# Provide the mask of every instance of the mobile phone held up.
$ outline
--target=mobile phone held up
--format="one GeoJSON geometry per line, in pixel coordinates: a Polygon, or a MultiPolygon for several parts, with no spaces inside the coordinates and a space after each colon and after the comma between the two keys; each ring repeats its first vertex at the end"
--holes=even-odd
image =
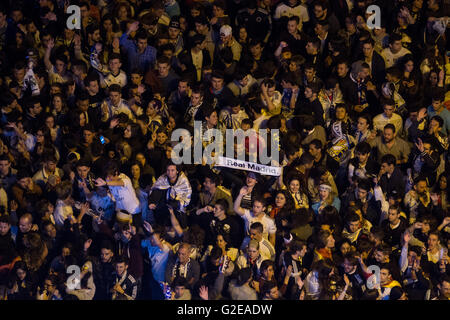
{"type": "Polygon", "coordinates": [[[103,144],[105,144],[105,140],[104,136],[101,135],[99,138],[100,138],[100,142],[103,144]]]}

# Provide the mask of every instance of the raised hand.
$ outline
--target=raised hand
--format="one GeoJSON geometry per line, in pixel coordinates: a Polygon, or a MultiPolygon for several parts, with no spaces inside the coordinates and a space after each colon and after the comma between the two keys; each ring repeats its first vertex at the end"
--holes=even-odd
{"type": "Polygon", "coordinates": [[[143,221],[143,225],[144,229],[148,231],[150,233],[154,232],[153,231],[153,229],[150,223],[146,221],[143,221]]]}
{"type": "Polygon", "coordinates": [[[110,124],[110,128],[112,129],[116,127],[119,123],[119,119],[117,118],[113,118],[112,120],[111,118],[110,124]]]}
{"type": "Polygon", "coordinates": [[[106,181],[101,178],[97,178],[95,181],[95,185],[98,187],[104,186],[106,185],[106,181]]]}
{"type": "Polygon", "coordinates": [[[50,38],[47,44],[47,50],[50,50],[54,48],[55,44],[55,42],[53,38],[50,38]]]}
{"type": "Polygon", "coordinates": [[[415,144],[418,149],[421,153],[424,151],[424,147],[422,139],[418,138],[417,141],[419,142],[415,143],[415,144]]]}
{"type": "Polygon", "coordinates": [[[411,234],[407,231],[406,231],[403,236],[403,240],[405,245],[408,244],[411,239],[411,234]]]}
{"type": "Polygon", "coordinates": [[[199,289],[199,296],[204,300],[208,300],[208,287],[204,286],[201,286],[199,289]]]}
{"type": "Polygon", "coordinates": [[[129,31],[128,34],[135,32],[139,29],[139,23],[140,22],[136,21],[132,23],[131,23],[128,30],[129,31]]]}
{"type": "Polygon", "coordinates": [[[249,192],[248,188],[249,187],[245,186],[241,188],[239,194],[240,195],[244,196],[248,194],[249,192]]]}

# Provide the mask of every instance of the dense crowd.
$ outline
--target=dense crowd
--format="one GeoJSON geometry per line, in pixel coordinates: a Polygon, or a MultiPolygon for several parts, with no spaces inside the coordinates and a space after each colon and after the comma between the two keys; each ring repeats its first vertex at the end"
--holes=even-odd
{"type": "Polygon", "coordinates": [[[5,0],[0,3],[0,296],[1,300],[55,300],[216,299],[367,300],[448,300],[450,296],[450,217],[448,136],[450,131],[449,3],[445,0],[185,0],[5,0]],[[205,163],[175,165],[172,150],[181,141],[171,141],[173,131],[182,128],[193,134],[196,123],[201,123],[201,148],[217,142],[208,129],[241,129],[248,135],[244,143],[235,143],[249,160],[255,149],[277,145],[281,175],[275,176],[205,163]],[[375,25],[366,7],[379,5],[381,25],[375,25]],[[280,133],[275,143],[259,134],[259,129],[280,133]],[[67,10],[71,4],[80,7],[81,19],[67,10]]]}

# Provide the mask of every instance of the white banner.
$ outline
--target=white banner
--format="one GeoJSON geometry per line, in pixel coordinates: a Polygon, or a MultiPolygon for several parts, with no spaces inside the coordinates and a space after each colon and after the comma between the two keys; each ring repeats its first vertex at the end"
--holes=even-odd
{"type": "Polygon", "coordinates": [[[264,175],[277,176],[281,176],[281,167],[269,166],[259,164],[240,160],[219,156],[218,161],[214,166],[221,167],[225,167],[235,169],[255,172],[264,175]]]}

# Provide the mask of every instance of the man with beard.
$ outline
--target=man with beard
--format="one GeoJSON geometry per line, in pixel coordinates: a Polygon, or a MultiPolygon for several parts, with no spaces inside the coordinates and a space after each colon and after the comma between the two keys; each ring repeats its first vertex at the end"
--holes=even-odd
{"type": "Polygon", "coordinates": [[[377,162],[380,163],[383,156],[387,154],[392,154],[396,158],[398,166],[399,165],[407,163],[410,153],[410,148],[407,142],[400,138],[396,137],[396,130],[394,124],[388,124],[384,126],[384,127],[382,136],[374,137],[373,134],[366,141],[373,147],[377,149],[377,162]]]}
{"type": "Polygon", "coordinates": [[[182,78],[178,83],[177,90],[172,91],[168,99],[168,105],[169,109],[176,113],[178,120],[184,114],[186,110],[186,106],[189,105],[189,93],[193,94],[192,93],[190,84],[188,78],[182,78]]]}
{"type": "Polygon", "coordinates": [[[107,300],[109,297],[110,285],[113,280],[114,271],[113,260],[114,254],[112,248],[112,244],[106,241],[102,243],[100,252],[100,260],[97,266],[96,271],[97,275],[93,278],[97,281],[95,281],[96,290],[94,300],[107,300]]]}
{"type": "Polygon", "coordinates": [[[328,22],[329,26],[329,31],[330,35],[336,35],[340,28],[340,26],[339,22],[334,13],[330,12],[329,13],[326,2],[319,0],[317,0],[313,3],[312,10],[314,14],[311,20],[312,24],[313,25],[314,25],[318,22],[324,21],[328,22]]]}
{"type": "Polygon", "coordinates": [[[422,176],[418,176],[414,181],[414,187],[405,195],[404,202],[407,214],[408,214],[410,223],[414,223],[418,217],[430,212],[432,207],[432,203],[430,195],[427,184],[426,178],[422,176]]]}

